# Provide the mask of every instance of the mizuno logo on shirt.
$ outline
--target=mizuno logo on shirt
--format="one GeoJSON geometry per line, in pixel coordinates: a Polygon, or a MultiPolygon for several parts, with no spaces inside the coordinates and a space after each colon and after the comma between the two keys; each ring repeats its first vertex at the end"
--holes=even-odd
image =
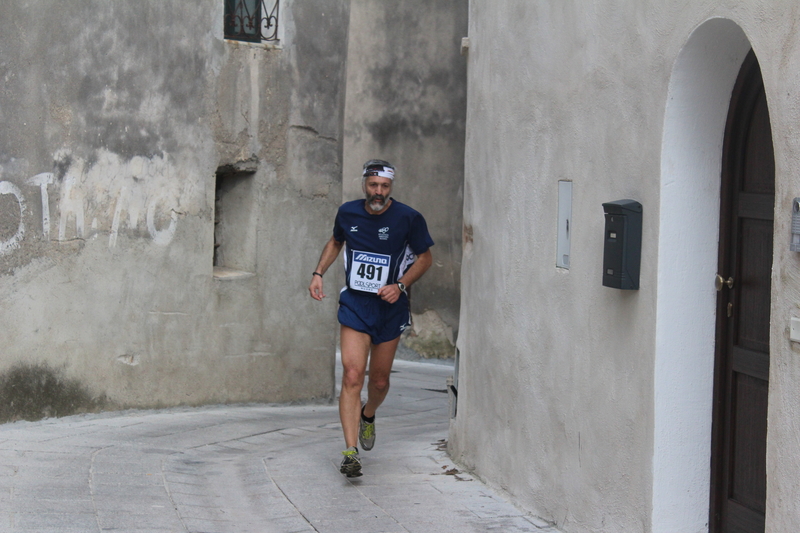
{"type": "Polygon", "coordinates": [[[371,254],[363,253],[358,253],[354,258],[355,261],[366,263],[371,263],[388,266],[389,262],[389,258],[387,257],[376,256],[371,254]]]}
{"type": "Polygon", "coordinates": [[[357,232],[358,230],[358,226],[352,226],[350,230],[350,232],[357,232]]]}

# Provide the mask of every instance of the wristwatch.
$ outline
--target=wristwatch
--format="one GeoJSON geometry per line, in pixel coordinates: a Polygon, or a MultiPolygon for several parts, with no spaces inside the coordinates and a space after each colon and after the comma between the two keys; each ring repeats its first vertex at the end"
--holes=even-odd
{"type": "Polygon", "coordinates": [[[406,293],[406,287],[402,282],[398,281],[397,284],[402,293],[406,293]]]}

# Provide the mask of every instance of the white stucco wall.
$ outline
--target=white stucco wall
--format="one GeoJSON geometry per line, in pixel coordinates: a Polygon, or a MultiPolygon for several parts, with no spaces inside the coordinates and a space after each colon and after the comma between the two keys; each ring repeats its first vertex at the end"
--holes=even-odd
{"type": "Polygon", "coordinates": [[[796,407],[800,402],[798,347],[787,340],[789,315],[800,316],[800,258],[788,251],[791,198],[800,196],[797,92],[800,69],[800,41],[793,29],[800,16],[794,3],[699,1],[479,2],[470,5],[465,201],[458,414],[451,427],[450,446],[455,457],[490,482],[509,492],[520,504],[568,532],[707,531],[714,334],[713,275],[716,267],[721,145],[730,93],[742,58],[751,44],[761,64],[772,122],[777,182],[768,450],[767,531],[795,531],[799,513],[800,446],[796,407]],[[640,291],[623,292],[601,286],[603,219],[602,202],[626,198],[638,199],[645,209],[640,291]],[[573,181],[571,270],[556,269],[556,225],[558,180],[573,181]]]}

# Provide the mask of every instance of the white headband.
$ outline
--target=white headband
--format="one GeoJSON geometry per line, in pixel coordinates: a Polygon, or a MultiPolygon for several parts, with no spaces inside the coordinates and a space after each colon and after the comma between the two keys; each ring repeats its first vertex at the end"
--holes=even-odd
{"type": "Polygon", "coordinates": [[[373,176],[377,176],[394,180],[394,170],[390,167],[375,165],[376,166],[371,166],[364,170],[362,177],[373,176]]]}

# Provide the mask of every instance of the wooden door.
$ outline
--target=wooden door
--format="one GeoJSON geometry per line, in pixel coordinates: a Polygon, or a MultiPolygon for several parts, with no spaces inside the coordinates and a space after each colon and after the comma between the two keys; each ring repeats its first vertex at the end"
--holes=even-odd
{"type": "Polygon", "coordinates": [[[739,533],[764,532],[766,489],[766,450],[769,350],[770,301],[774,206],[774,160],[769,115],[759,65],[752,50],[743,63],[731,99],[723,147],[719,268],[717,282],[718,294],[712,451],[712,483],[710,527],[712,532],[739,533]]]}

